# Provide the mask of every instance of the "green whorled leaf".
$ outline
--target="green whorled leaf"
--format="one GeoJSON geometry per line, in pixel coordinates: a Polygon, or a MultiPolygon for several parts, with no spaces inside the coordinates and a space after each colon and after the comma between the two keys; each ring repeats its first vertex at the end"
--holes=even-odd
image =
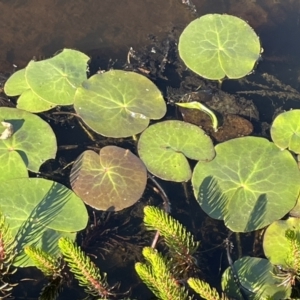
{"type": "Polygon", "coordinates": [[[293,110],[282,113],[276,117],[271,127],[271,136],[273,141],[279,148],[284,149],[288,149],[300,155],[300,110],[293,110]]]}
{"type": "MultiPolygon", "coordinates": [[[[5,153],[11,153],[15,150],[22,159],[24,164],[26,165],[28,169],[34,172],[38,171],[42,163],[49,159],[54,158],[57,150],[56,138],[50,126],[38,116],[25,111],[13,108],[0,107],[0,119],[13,125],[14,131],[13,135],[6,139],[0,140],[0,157],[8,157],[2,155],[5,153]]],[[[17,157],[15,154],[12,158],[16,161],[17,157]]],[[[7,162],[0,161],[0,165],[7,162]]]]}
{"type": "Polygon", "coordinates": [[[70,180],[72,188],[81,199],[88,205],[96,209],[101,210],[118,211],[130,206],[139,200],[143,193],[146,186],[147,176],[146,169],[142,161],[128,150],[114,146],[107,146],[102,148],[99,155],[91,150],[86,151],[79,156],[72,167],[70,180]]]}
{"type": "Polygon", "coordinates": [[[263,245],[265,256],[269,259],[272,264],[280,265],[284,267],[290,267],[286,265],[289,246],[289,241],[285,236],[286,230],[290,229],[296,232],[300,239],[300,219],[291,217],[286,220],[279,220],[272,223],[265,231],[263,241],[263,245]]]}
{"type": "MultiPolygon", "coordinates": [[[[245,256],[235,261],[233,265],[237,273],[245,294],[246,294],[248,300],[260,300],[275,299],[273,300],[289,299],[291,292],[291,287],[287,287],[280,285],[282,281],[280,279],[273,277],[273,265],[266,259],[245,256]]],[[[231,269],[227,268],[222,276],[222,289],[226,295],[238,299],[244,299],[241,294],[237,285],[234,281],[231,269]]]]}
{"type": "Polygon", "coordinates": [[[28,177],[28,172],[25,164],[20,155],[15,151],[8,152],[4,152],[0,151],[0,182],[6,180],[17,178],[24,178],[28,177]]]}
{"type": "MultiPolygon", "coordinates": [[[[39,238],[36,239],[36,241],[32,241],[31,245],[48,253],[52,255],[53,256],[59,257],[60,255],[60,250],[58,247],[58,241],[61,237],[65,237],[70,239],[75,242],[76,234],[77,233],[67,232],[63,232],[55,230],[50,229],[46,229],[39,238]]],[[[26,254],[23,249],[21,251],[14,261],[13,265],[17,267],[26,267],[35,266],[35,264],[26,254]]]]}
{"type": "Polygon", "coordinates": [[[22,94],[22,93],[30,88],[25,78],[25,69],[21,69],[12,74],[5,83],[4,88],[4,92],[9,96],[16,96],[22,94]]]}
{"type": "Polygon", "coordinates": [[[144,131],[141,135],[138,144],[138,152],[140,157],[150,172],[156,176],[165,180],[180,182],[189,180],[191,176],[191,169],[187,158],[203,161],[208,161],[213,159],[215,155],[213,144],[210,138],[206,135],[204,131],[197,126],[185,122],[172,120],[173,121],[165,121],[151,126],[144,131]]]}
{"type": "Polygon", "coordinates": [[[73,104],[76,90],[87,77],[86,73],[87,71],[87,62],[89,61],[89,57],[79,51],[68,49],[64,49],[62,52],[51,58],[40,61],[30,61],[25,70],[25,78],[31,90],[39,97],[46,101],[59,105],[68,105],[73,104]]]}
{"type": "Polygon", "coordinates": [[[237,17],[229,15],[211,14],[207,14],[191,22],[184,30],[180,37],[178,46],[180,56],[189,69],[205,78],[215,80],[220,80],[226,77],[234,79],[243,77],[252,71],[260,55],[261,49],[259,38],[250,26],[244,21],[237,17]]]}
{"type": "Polygon", "coordinates": [[[204,211],[213,218],[224,220],[227,227],[233,231],[238,232],[248,232],[262,228],[281,218],[286,214],[294,207],[299,193],[300,185],[300,176],[297,164],[289,151],[285,150],[281,151],[272,143],[265,139],[256,137],[242,137],[219,144],[215,147],[216,151],[216,155],[215,159],[209,162],[198,162],[193,172],[192,183],[195,197],[204,211]]]}
{"type": "Polygon", "coordinates": [[[97,74],[82,83],[82,85],[77,91],[75,97],[74,108],[78,114],[89,127],[96,132],[108,137],[126,137],[134,135],[144,130],[148,125],[150,119],[160,119],[166,114],[166,105],[161,93],[154,83],[142,75],[132,72],[127,72],[119,70],[112,70],[102,74],[97,74]]]}
{"type": "Polygon", "coordinates": [[[25,110],[29,112],[35,113],[42,112],[49,110],[57,106],[56,105],[56,104],[46,101],[37,96],[30,88],[22,93],[18,99],[17,104],[17,108],[20,109],[25,110]]]}
{"type": "Polygon", "coordinates": [[[88,216],[87,211],[85,206],[81,199],[73,193],[73,191],[58,183],[40,178],[27,178],[23,179],[16,179],[0,182],[0,209],[9,224],[12,234],[17,240],[17,249],[21,254],[25,245],[36,244],[43,236],[45,231],[49,229],[65,232],[75,232],[83,229],[87,226],[88,216]]]}

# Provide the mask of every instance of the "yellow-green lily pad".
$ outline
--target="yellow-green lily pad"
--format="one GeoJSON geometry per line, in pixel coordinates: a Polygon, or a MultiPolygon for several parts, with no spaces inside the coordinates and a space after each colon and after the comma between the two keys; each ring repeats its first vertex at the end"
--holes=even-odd
{"type": "Polygon", "coordinates": [[[138,144],[138,152],[140,157],[145,164],[148,170],[157,177],[167,180],[179,182],[188,181],[191,177],[192,172],[187,158],[195,160],[205,161],[209,161],[213,159],[215,155],[215,151],[210,137],[206,135],[204,131],[197,126],[192,124],[180,121],[173,120],[171,121],[166,121],[155,124],[147,128],[141,135],[138,144]]]}
{"type": "Polygon", "coordinates": [[[296,153],[296,154],[300,154],[300,110],[295,109],[295,110],[288,111],[280,114],[275,118],[271,127],[271,136],[274,143],[281,149],[288,149],[296,153]]]}

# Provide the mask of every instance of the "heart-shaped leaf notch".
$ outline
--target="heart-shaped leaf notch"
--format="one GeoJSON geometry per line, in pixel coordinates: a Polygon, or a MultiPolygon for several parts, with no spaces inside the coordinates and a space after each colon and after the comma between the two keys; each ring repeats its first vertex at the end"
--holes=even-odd
{"type": "Polygon", "coordinates": [[[72,168],[70,178],[72,188],[81,199],[88,205],[96,209],[106,211],[118,211],[130,206],[140,199],[146,186],[147,178],[147,171],[142,161],[128,150],[115,146],[107,146],[101,149],[99,155],[93,151],[87,150],[80,155],[75,162],[72,168]]]}
{"type": "Polygon", "coordinates": [[[180,121],[173,120],[158,123],[147,128],[141,135],[138,144],[138,152],[140,157],[150,172],[156,176],[163,179],[178,182],[188,181],[191,177],[192,172],[187,158],[204,161],[208,161],[213,159],[215,155],[215,151],[210,137],[206,135],[204,131],[197,126],[192,124],[180,121]]]}
{"type": "Polygon", "coordinates": [[[105,136],[118,138],[131,136],[142,132],[148,125],[150,119],[160,119],[166,114],[166,105],[161,93],[154,83],[144,76],[133,72],[127,72],[119,70],[112,70],[102,74],[97,74],[82,83],[82,85],[77,91],[75,97],[74,108],[78,114],[89,127],[96,132],[105,136]]]}

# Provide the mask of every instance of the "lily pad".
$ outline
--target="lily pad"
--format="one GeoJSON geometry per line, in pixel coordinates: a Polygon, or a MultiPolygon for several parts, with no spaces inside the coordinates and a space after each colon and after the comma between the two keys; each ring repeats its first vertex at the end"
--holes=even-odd
{"type": "Polygon", "coordinates": [[[126,137],[134,135],[144,130],[148,125],[150,119],[160,119],[166,114],[166,105],[161,93],[154,83],[142,75],[132,72],[127,72],[119,70],[113,70],[102,74],[97,74],[82,83],[82,86],[76,91],[74,107],[77,113],[90,128],[96,132],[105,136],[114,137],[126,137]]]}
{"type": "Polygon", "coordinates": [[[25,110],[31,112],[36,113],[48,110],[54,108],[56,104],[45,101],[39,97],[32,91],[26,80],[25,75],[25,68],[14,73],[6,82],[4,88],[5,93],[10,96],[15,96],[20,95],[17,102],[17,108],[25,110]]]}
{"type": "Polygon", "coordinates": [[[291,217],[286,220],[279,220],[272,223],[266,230],[264,234],[263,245],[265,255],[269,259],[271,263],[283,266],[290,267],[286,265],[287,261],[287,249],[289,249],[289,242],[285,235],[286,230],[290,229],[295,231],[300,239],[300,219],[291,217]]]}
{"type": "Polygon", "coordinates": [[[187,158],[203,161],[209,161],[213,159],[215,155],[215,151],[211,139],[207,136],[203,130],[196,126],[185,122],[172,120],[158,123],[147,128],[141,135],[138,144],[138,152],[140,157],[150,172],[156,176],[165,180],[180,182],[187,181],[191,178],[191,169],[187,158]]]}
{"type": "Polygon", "coordinates": [[[281,151],[274,144],[263,138],[253,137],[243,137],[224,142],[215,146],[216,154],[215,159],[209,162],[198,162],[193,172],[192,183],[195,197],[204,211],[212,218],[224,220],[227,227],[233,231],[238,232],[244,232],[253,231],[264,227],[281,218],[293,208],[296,202],[300,188],[300,176],[297,164],[289,151],[285,150],[281,151]]]}
{"type": "Polygon", "coordinates": [[[276,117],[271,127],[271,136],[274,143],[281,149],[288,149],[296,153],[296,154],[300,154],[300,110],[293,110],[282,113],[276,117]]]}
{"type": "Polygon", "coordinates": [[[89,150],[82,153],[77,159],[72,167],[70,180],[72,188],[81,199],[88,205],[99,210],[118,211],[130,206],[137,202],[142,195],[146,186],[147,176],[146,169],[142,161],[128,150],[114,146],[107,146],[102,148],[99,155],[94,152],[89,150]]]}
{"type": "Polygon", "coordinates": [[[222,276],[222,289],[227,295],[236,299],[244,299],[241,294],[240,289],[242,287],[244,294],[247,294],[247,299],[252,300],[252,299],[263,300],[272,299],[276,300],[285,299],[289,299],[291,292],[291,287],[286,287],[282,285],[280,279],[276,278],[272,275],[274,266],[266,259],[245,256],[234,262],[233,266],[236,271],[240,281],[241,287],[238,287],[235,282],[230,268],[226,269],[222,276]]]}
{"type": "MultiPolygon", "coordinates": [[[[14,172],[12,165],[16,166],[20,165],[22,161],[28,169],[34,172],[37,172],[42,164],[47,160],[55,157],[57,149],[56,138],[50,126],[38,116],[25,111],[13,108],[1,107],[0,110],[0,120],[3,120],[13,126],[13,132],[12,136],[6,139],[0,139],[0,165],[11,163],[11,167],[7,168],[5,172],[14,172]],[[15,150],[19,155],[11,155],[15,150]],[[9,155],[5,155],[7,152],[9,155]]],[[[4,129],[2,126],[2,133],[4,129]]]]}
{"type": "MultiPolygon", "coordinates": [[[[74,194],[71,190],[60,184],[55,182],[39,178],[27,178],[23,179],[16,179],[0,182],[0,210],[6,218],[11,230],[13,236],[17,236],[17,245],[18,255],[22,256],[24,247],[31,244],[36,245],[41,242],[48,229],[56,231],[72,233],[83,229],[87,226],[88,216],[86,208],[81,199],[74,194]]],[[[52,243],[52,249],[49,245],[50,250],[56,251],[56,245],[52,243]]]]}
{"type": "Polygon", "coordinates": [[[260,56],[261,50],[260,42],[258,37],[252,28],[244,21],[237,17],[229,15],[211,14],[207,14],[191,22],[184,30],[180,37],[178,46],[180,56],[188,68],[205,78],[215,80],[220,80],[226,77],[234,79],[241,78],[251,72],[260,56]]]}
{"type": "Polygon", "coordinates": [[[40,61],[30,61],[26,68],[15,73],[9,78],[4,87],[5,93],[9,96],[21,95],[21,102],[19,106],[30,111],[35,112],[42,111],[42,109],[47,110],[58,105],[69,105],[74,103],[74,96],[77,88],[87,77],[86,73],[87,69],[87,64],[89,57],[79,51],[68,49],[64,49],[62,52],[51,58],[40,61]]]}

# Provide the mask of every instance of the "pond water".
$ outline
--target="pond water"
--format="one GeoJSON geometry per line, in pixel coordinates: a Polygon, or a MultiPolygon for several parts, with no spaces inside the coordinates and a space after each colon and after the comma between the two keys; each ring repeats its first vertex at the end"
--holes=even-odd
{"type": "MultiPolygon", "coordinates": [[[[279,111],[300,107],[300,62],[298,58],[300,50],[300,2],[296,0],[221,0],[215,1],[193,0],[191,7],[185,4],[180,0],[128,0],[76,1],[2,0],[0,4],[0,73],[7,74],[14,70],[14,64],[19,69],[25,66],[32,58],[41,59],[49,57],[63,48],[78,49],[92,57],[90,71],[106,70],[110,66],[121,69],[126,62],[129,49],[132,48],[141,53],[154,44],[163,49],[166,41],[171,35],[174,42],[186,25],[197,17],[209,13],[223,13],[235,15],[247,21],[260,37],[264,52],[256,70],[244,80],[225,81],[222,86],[222,91],[242,96],[248,101],[253,101],[259,113],[259,119],[254,122],[254,135],[268,135],[268,125],[279,111]]],[[[111,285],[120,282],[119,292],[123,293],[130,290],[130,299],[152,299],[152,295],[140,281],[134,271],[134,262],[142,260],[141,251],[142,247],[151,244],[153,235],[144,231],[141,224],[143,206],[147,204],[160,205],[161,200],[150,184],[139,203],[121,213],[103,214],[90,210],[90,229],[79,235],[78,242],[93,259],[102,271],[108,273],[108,280],[111,285]]],[[[221,272],[228,266],[222,244],[228,233],[222,223],[209,219],[201,210],[192,195],[190,184],[182,185],[160,181],[172,202],[173,215],[192,231],[201,244],[197,257],[200,269],[198,276],[220,289],[221,272]]],[[[66,184],[70,169],[65,167],[70,163],[86,148],[95,149],[107,144],[119,144],[121,141],[107,140],[98,136],[92,142],[74,119],[66,121],[59,116],[49,122],[55,130],[60,148],[57,160],[43,166],[41,175],[66,184]]],[[[39,272],[31,268],[16,273],[15,281],[28,278],[17,286],[14,293],[17,299],[36,299],[44,283],[39,272]]],[[[180,88],[180,78],[170,70],[170,76],[152,78],[167,96],[168,87],[180,88]]],[[[65,287],[59,299],[82,299],[85,295],[73,280],[69,287],[65,287]]],[[[249,235],[245,235],[246,239],[242,250],[243,254],[261,256],[260,244],[249,235]]],[[[130,139],[124,139],[121,146],[132,148],[130,139]]],[[[126,296],[118,295],[115,299],[122,299],[126,296]]],[[[175,113],[172,107],[169,116],[175,113]]]]}

